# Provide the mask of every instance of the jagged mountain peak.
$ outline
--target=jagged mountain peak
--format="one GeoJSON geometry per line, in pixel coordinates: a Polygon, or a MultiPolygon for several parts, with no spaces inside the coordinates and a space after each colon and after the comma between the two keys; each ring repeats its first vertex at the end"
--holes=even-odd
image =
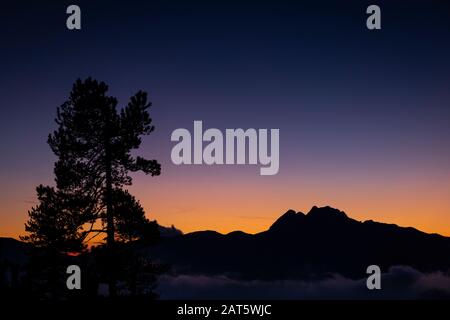
{"type": "Polygon", "coordinates": [[[329,219],[349,219],[345,212],[341,211],[338,209],[329,206],[321,207],[313,206],[309,212],[307,213],[306,217],[310,219],[322,219],[320,220],[329,219]]]}
{"type": "Polygon", "coordinates": [[[305,218],[305,214],[301,212],[297,212],[291,209],[290,209],[285,213],[273,223],[269,230],[279,230],[287,228],[291,229],[292,228],[296,225],[298,225],[305,218]]]}

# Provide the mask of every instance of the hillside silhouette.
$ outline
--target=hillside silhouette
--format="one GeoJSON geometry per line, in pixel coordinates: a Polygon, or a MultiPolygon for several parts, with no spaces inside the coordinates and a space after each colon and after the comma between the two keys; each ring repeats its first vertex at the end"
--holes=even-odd
{"type": "MultiPolygon", "coordinates": [[[[375,222],[371,220],[362,222],[350,218],[342,211],[327,206],[319,208],[314,206],[307,214],[290,210],[285,213],[272,224],[268,230],[255,234],[250,234],[240,231],[223,234],[213,231],[200,231],[184,234],[177,229],[160,227],[162,236],[158,244],[150,246],[144,250],[151,258],[170,265],[174,274],[223,275],[232,278],[245,280],[260,279],[265,280],[304,279],[312,280],[325,278],[333,274],[339,274],[347,278],[358,279],[366,276],[366,267],[373,264],[379,265],[383,271],[398,265],[408,266],[422,272],[448,271],[450,267],[450,238],[435,234],[428,234],[410,227],[406,228],[391,224],[375,222]]],[[[0,262],[9,265],[24,265],[29,246],[19,241],[8,238],[0,238],[0,262]]]]}
{"type": "Polygon", "coordinates": [[[366,267],[373,264],[379,265],[383,271],[394,265],[406,265],[423,272],[448,271],[450,267],[450,238],[434,234],[428,234],[412,228],[406,228],[395,225],[370,221],[360,222],[350,218],[342,211],[329,207],[314,207],[307,214],[290,210],[277,219],[268,230],[254,235],[236,231],[225,235],[214,231],[201,231],[164,239],[156,246],[148,249],[149,254],[171,265],[175,273],[221,275],[248,280],[253,279],[275,280],[284,279],[309,279],[322,278],[332,274],[337,274],[356,279],[366,276],[366,267]]]}

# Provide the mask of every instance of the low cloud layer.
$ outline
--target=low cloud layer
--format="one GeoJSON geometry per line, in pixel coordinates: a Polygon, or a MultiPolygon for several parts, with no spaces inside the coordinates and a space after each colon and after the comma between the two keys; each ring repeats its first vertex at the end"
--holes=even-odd
{"type": "Polygon", "coordinates": [[[426,274],[420,272],[410,267],[404,266],[394,266],[389,269],[387,273],[382,274],[381,281],[382,290],[368,290],[366,286],[366,279],[354,280],[337,275],[327,279],[312,282],[292,280],[274,281],[242,281],[223,276],[187,275],[172,276],[166,275],[160,278],[158,290],[161,299],[438,299],[443,298],[450,299],[450,275],[439,272],[426,274]]]}

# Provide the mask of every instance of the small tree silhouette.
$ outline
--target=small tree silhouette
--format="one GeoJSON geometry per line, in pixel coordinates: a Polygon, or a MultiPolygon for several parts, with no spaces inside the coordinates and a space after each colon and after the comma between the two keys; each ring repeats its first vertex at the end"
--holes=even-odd
{"type": "MultiPolygon", "coordinates": [[[[21,238],[37,246],[61,252],[76,251],[80,252],[85,247],[86,241],[92,238],[91,234],[95,231],[95,235],[106,233],[106,245],[110,253],[109,257],[113,259],[116,238],[123,241],[136,239],[151,224],[145,217],[143,207],[123,187],[132,183],[130,172],[142,171],[153,176],[160,174],[160,164],[155,160],[148,160],[141,157],[132,157],[131,151],[141,145],[141,136],[150,134],[154,129],[148,110],[151,104],[147,99],[147,93],[142,91],[131,97],[127,106],[118,111],[116,98],[107,95],[108,85],[89,78],[84,81],[78,79],[74,84],[68,99],[57,110],[57,116],[55,120],[59,128],[48,136],[48,143],[58,159],[54,168],[56,188],[40,185],[37,189],[39,204],[30,210],[26,230],[30,235],[21,238]]],[[[108,279],[110,296],[116,296],[116,279],[112,271],[108,279]]]]}
{"type": "Polygon", "coordinates": [[[64,193],[56,190],[52,187],[40,185],[36,188],[39,204],[29,211],[29,219],[25,226],[25,230],[30,234],[21,239],[32,243],[37,247],[42,247],[55,253],[66,252],[78,252],[84,249],[83,237],[80,231],[84,222],[82,215],[74,214],[76,209],[73,205],[69,206],[64,193]]]}

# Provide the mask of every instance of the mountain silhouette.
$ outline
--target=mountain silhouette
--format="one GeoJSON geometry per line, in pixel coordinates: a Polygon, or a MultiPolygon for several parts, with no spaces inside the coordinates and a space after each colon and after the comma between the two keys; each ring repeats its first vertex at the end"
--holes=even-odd
{"type": "Polygon", "coordinates": [[[28,255],[31,249],[30,245],[12,238],[6,238],[0,237],[0,263],[22,265],[26,263],[28,259],[28,255]]]}
{"type": "Polygon", "coordinates": [[[350,218],[343,212],[335,208],[314,206],[307,214],[290,210],[277,219],[268,230],[254,235],[236,231],[225,235],[214,231],[201,231],[164,239],[157,246],[148,248],[148,254],[171,265],[174,272],[178,273],[220,275],[243,279],[264,279],[268,280],[321,278],[335,273],[355,279],[365,276],[367,267],[373,264],[380,266],[382,271],[396,265],[406,265],[423,272],[446,271],[450,270],[450,238],[434,234],[428,234],[412,228],[406,228],[395,225],[370,221],[360,222],[350,218]]]}
{"type": "MultiPolygon", "coordinates": [[[[307,214],[289,210],[274,222],[268,230],[255,234],[250,234],[240,231],[223,234],[213,231],[199,231],[185,234],[174,228],[159,228],[163,235],[158,244],[147,247],[143,250],[153,259],[170,265],[172,272],[176,274],[225,275],[231,278],[246,280],[258,279],[267,280],[302,279],[320,279],[336,273],[354,280],[367,276],[366,270],[369,265],[376,264],[385,272],[392,266],[402,265],[411,267],[421,272],[450,271],[450,238],[435,234],[428,234],[410,227],[400,227],[396,225],[369,221],[360,222],[349,217],[343,212],[335,208],[314,206],[307,214]]],[[[0,238],[0,262],[4,265],[21,265],[25,262],[29,245],[10,238],[0,238]]]]}

